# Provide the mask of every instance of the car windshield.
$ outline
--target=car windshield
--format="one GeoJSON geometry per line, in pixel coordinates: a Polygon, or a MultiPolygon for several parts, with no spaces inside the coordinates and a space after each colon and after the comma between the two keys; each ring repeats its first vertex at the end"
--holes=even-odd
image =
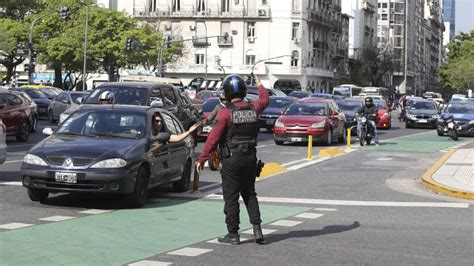
{"type": "Polygon", "coordinates": [[[410,109],[414,110],[425,109],[437,109],[436,105],[432,102],[414,102],[410,105],[410,109]]]}
{"type": "Polygon", "coordinates": [[[35,89],[25,89],[25,91],[31,98],[36,99],[44,98],[45,99],[49,97],[39,90],[35,89]]]}
{"type": "Polygon", "coordinates": [[[55,96],[59,94],[59,92],[51,88],[43,88],[39,90],[48,96],[55,96]]]}
{"type": "Polygon", "coordinates": [[[378,100],[374,101],[374,104],[377,108],[382,109],[386,109],[386,105],[385,102],[381,101],[376,101],[378,100]]]}
{"type": "Polygon", "coordinates": [[[142,138],[145,134],[145,124],[146,118],[144,113],[141,113],[122,110],[88,110],[74,113],[66,119],[56,131],[57,134],[73,135],[114,137],[123,138],[142,138]]]}
{"type": "Polygon", "coordinates": [[[346,111],[351,111],[355,112],[360,108],[362,107],[362,102],[360,101],[338,101],[337,104],[341,110],[346,111]]]}
{"type": "Polygon", "coordinates": [[[285,113],[285,115],[309,115],[324,116],[328,114],[327,109],[327,105],[324,103],[296,103],[298,104],[293,104],[289,106],[285,113]]]}
{"type": "Polygon", "coordinates": [[[293,101],[294,100],[282,98],[270,98],[270,100],[269,107],[274,108],[285,108],[289,106],[293,101]]]}
{"type": "Polygon", "coordinates": [[[98,87],[96,90],[92,91],[90,95],[85,99],[84,104],[99,104],[99,98],[103,91],[108,91],[114,94],[116,104],[133,105],[143,105],[145,106],[150,104],[148,101],[149,97],[148,96],[148,89],[144,88],[130,87],[116,87],[109,86],[105,87],[98,87]]]}
{"type": "Polygon", "coordinates": [[[453,105],[449,106],[447,111],[450,113],[467,114],[474,114],[474,104],[465,104],[461,105],[453,105]]]}
{"type": "Polygon", "coordinates": [[[214,98],[212,99],[210,99],[206,100],[202,106],[202,111],[205,112],[212,112],[216,105],[219,104],[219,100],[214,98]]]}
{"type": "Polygon", "coordinates": [[[86,97],[87,95],[88,94],[78,93],[72,93],[71,95],[70,93],[73,102],[76,102],[77,98],[82,97],[86,97]]]}

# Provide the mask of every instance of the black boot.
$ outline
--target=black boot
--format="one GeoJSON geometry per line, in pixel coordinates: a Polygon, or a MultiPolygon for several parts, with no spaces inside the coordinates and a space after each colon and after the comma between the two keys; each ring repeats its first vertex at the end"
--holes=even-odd
{"type": "Polygon", "coordinates": [[[265,244],[265,241],[260,224],[256,224],[258,225],[253,225],[253,229],[255,241],[258,244],[265,244]]]}
{"type": "Polygon", "coordinates": [[[229,233],[223,237],[219,237],[217,242],[224,243],[235,245],[239,245],[240,243],[240,239],[239,234],[235,234],[229,233]]]}

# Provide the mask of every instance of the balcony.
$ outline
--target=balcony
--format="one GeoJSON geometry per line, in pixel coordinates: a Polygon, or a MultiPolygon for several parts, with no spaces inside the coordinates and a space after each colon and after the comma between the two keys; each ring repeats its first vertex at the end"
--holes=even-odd
{"type": "Polygon", "coordinates": [[[231,36],[226,37],[220,36],[221,37],[217,37],[217,42],[218,46],[232,46],[233,44],[233,37],[231,36]]]}
{"type": "Polygon", "coordinates": [[[211,8],[198,10],[195,7],[177,10],[173,10],[170,8],[162,9],[150,12],[139,12],[136,17],[143,20],[150,20],[158,18],[198,18],[202,17],[209,18],[244,18],[265,19],[269,19],[271,16],[271,10],[269,6],[262,6],[255,9],[228,10],[228,12],[224,11],[220,8],[216,8],[212,9],[211,8]]]}
{"type": "Polygon", "coordinates": [[[329,50],[329,46],[327,42],[315,41],[313,43],[313,49],[329,50]]]}
{"type": "Polygon", "coordinates": [[[374,14],[375,12],[375,8],[371,3],[370,4],[367,0],[362,3],[362,9],[369,13],[374,14]]]}
{"type": "Polygon", "coordinates": [[[332,28],[334,24],[335,24],[333,19],[330,17],[329,13],[318,11],[312,11],[308,13],[308,21],[311,22],[318,24],[321,26],[329,28],[332,28]]]}
{"type": "Polygon", "coordinates": [[[208,46],[207,38],[205,37],[201,37],[193,36],[192,38],[192,42],[194,46],[208,46]]]}

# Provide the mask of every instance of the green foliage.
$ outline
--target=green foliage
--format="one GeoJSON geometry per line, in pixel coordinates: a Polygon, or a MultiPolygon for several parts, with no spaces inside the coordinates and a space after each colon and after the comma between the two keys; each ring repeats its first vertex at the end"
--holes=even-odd
{"type": "Polygon", "coordinates": [[[24,19],[24,17],[37,10],[43,7],[42,1],[34,0],[2,0],[0,3],[0,9],[3,11],[0,11],[0,18],[9,18],[14,20],[18,20],[20,21],[24,19]]]}
{"type": "Polygon", "coordinates": [[[456,36],[452,42],[448,46],[449,51],[447,57],[446,62],[440,66],[439,71],[442,83],[446,87],[461,91],[474,88],[474,30],[469,33],[462,33],[456,36]]]}
{"type": "Polygon", "coordinates": [[[24,61],[24,50],[20,49],[19,44],[25,44],[28,38],[27,35],[27,27],[25,23],[11,19],[7,18],[5,19],[0,19],[0,32],[2,33],[2,37],[0,39],[0,64],[4,65],[7,69],[7,73],[3,80],[8,80],[12,77],[14,68],[20,64],[24,61]]]}

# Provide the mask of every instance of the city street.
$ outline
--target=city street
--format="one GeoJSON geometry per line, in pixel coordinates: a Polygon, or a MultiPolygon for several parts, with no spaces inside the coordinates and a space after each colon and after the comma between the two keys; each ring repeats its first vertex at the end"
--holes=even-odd
{"type": "MultiPolygon", "coordinates": [[[[122,209],[121,197],[89,194],[80,195],[52,194],[44,204],[29,201],[26,189],[22,187],[19,171],[22,158],[29,149],[42,138],[41,130],[52,125],[46,121],[40,121],[38,131],[25,143],[16,142],[13,138],[7,138],[8,158],[0,168],[0,192],[2,196],[0,223],[0,260],[7,264],[101,264],[168,265],[158,263],[214,265],[232,264],[243,265],[267,265],[376,264],[391,264],[470,265],[474,258],[472,252],[474,227],[472,201],[453,198],[437,194],[421,186],[421,175],[451,147],[474,147],[473,138],[461,138],[458,143],[439,136],[432,129],[407,129],[392,116],[393,129],[380,131],[381,146],[359,147],[357,138],[353,137],[353,151],[325,160],[318,157],[319,151],[328,147],[317,145],[313,147],[313,161],[306,160],[307,146],[294,144],[274,145],[272,134],[262,131],[259,137],[258,156],[267,163],[277,163],[287,169],[282,172],[262,178],[256,185],[261,207],[264,231],[268,244],[260,246],[252,242],[253,234],[246,231],[250,227],[244,205],[241,206],[241,246],[230,246],[216,243],[215,238],[226,234],[219,172],[205,168],[201,175],[201,193],[197,195],[186,193],[173,193],[169,186],[151,191],[148,202],[143,209],[122,209]]],[[[333,144],[345,150],[345,144],[333,144]]],[[[203,146],[200,142],[196,151],[200,151],[203,146]]]]}

